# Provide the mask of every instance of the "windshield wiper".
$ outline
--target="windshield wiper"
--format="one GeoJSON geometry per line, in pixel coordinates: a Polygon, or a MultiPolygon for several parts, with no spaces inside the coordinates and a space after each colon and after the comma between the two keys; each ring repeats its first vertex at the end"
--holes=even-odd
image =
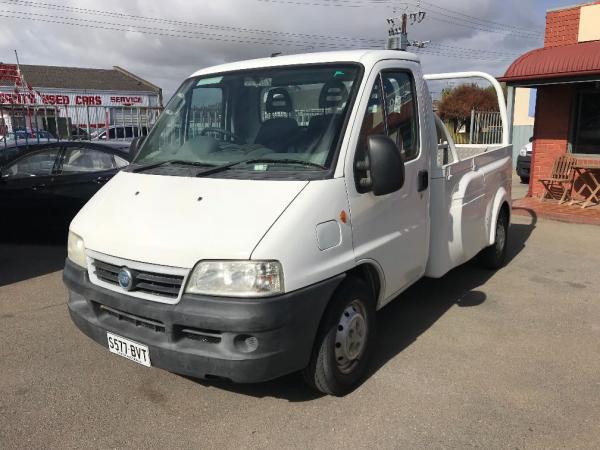
{"type": "Polygon", "coordinates": [[[272,163],[285,164],[294,164],[318,168],[324,170],[328,169],[326,166],[308,161],[292,159],[288,158],[284,159],[268,158],[253,158],[255,159],[241,160],[236,162],[232,162],[222,165],[213,167],[204,171],[200,172],[195,176],[200,177],[210,175],[226,170],[234,166],[244,164],[259,164],[263,163],[268,164],[272,163]]]}
{"type": "Polygon", "coordinates": [[[196,167],[213,167],[213,165],[205,163],[191,161],[181,160],[169,160],[145,165],[132,169],[131,172],[140,172],[167,165],[175,164],[191,166],[196,167]]]}

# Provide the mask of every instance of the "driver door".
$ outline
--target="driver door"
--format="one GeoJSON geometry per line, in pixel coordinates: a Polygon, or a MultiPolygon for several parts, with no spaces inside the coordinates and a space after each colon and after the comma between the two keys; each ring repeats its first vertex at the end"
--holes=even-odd
{"type": "Polygon", "coordinates": [[[379,306],[392,299],[424,274],[428,256],[429,228],[428,149],[424,146],[420,134],[419,102],[424,101],[416,88],[415,79],[421,79],[417,64],[408,62],[389,61],[380,63],[369,77],[368,99],[363,99],[361,104],[362,112],[354,129],[359,130],[352,166],[346,165],[346,171],[351,170],[352,176],[346,176],[351,213],[353,240],[356,260],[374,262],[380,267],[385,279],[385,287],[379,306]],[[367,177],[366,145],[370,135],[387,135],[395,142],[405,161],[405,182],[400,190],[383,196],[376,196],[360,182],[367,177]]]}

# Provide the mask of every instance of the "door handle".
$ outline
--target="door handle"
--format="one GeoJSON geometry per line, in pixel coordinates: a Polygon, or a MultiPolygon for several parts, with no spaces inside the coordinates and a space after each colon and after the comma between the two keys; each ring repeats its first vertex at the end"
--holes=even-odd
{"type": "Polygon", "coordinates": [[[44,184],[38,184],[40,185],[35,185],[31,188],[34,190],[36,190],[41,189],[46,187],[46,185],[44,184]]]}
{"type": "Polygon", "coordinates": [[[426,170],[420,170],[418,173],[418,192],[422,192],[428,189],[429,181],[428,171],[426,170]]]}

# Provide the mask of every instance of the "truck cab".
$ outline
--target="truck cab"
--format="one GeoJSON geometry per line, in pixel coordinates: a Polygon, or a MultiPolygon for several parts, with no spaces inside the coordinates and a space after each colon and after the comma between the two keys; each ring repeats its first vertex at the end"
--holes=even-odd
{"type": "MultiPolygon", "coordinates": [[[[487,267],[498,268],[504,263],[510,215],[511,146],[505,141],[496,146],[457,148],[434,116],[428,86],[417,56],[406,52],[365,50],[285,56],[233,63],[201,70],[186,79],[139,148],[133,161],[94,196],[71,222],[64,279],[69,291],[69,310],[74,323],[87,335],[114,353],[139,363],[199,378],[221,377],[237,382],[260,382],[301,370],[307,383],[326,394],[343,395],[356,387],[364,377],[375,345],[376,313],[422,276],[439,277],[478,254],[487,267]]],[[[501,89],[489,75],[471,73],[460,77],[482,76],[495,84],[506,129],[506,113],[501,89]]]]}

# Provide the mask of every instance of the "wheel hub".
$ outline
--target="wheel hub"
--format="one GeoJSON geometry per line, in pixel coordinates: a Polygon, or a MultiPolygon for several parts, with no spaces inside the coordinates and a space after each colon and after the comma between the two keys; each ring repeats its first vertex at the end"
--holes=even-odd
{"type": "Polygon", "coordinates": [[[356,300],[348,305],[343,312],[338,322],[335,343],[335,354],[336,360],[339,370],[343,373],[348,373],[352,371],[362,355],[365,347],[367,335],[367,323],[365,317],[366,316],[364,308],[360,302],[356,300]]]}
{"type": "Polygon", "coordinates": [[[502,252],[504,248],[506,239],[506,235],[505,228],[502,222],[499,220],[497,224],[496,235],[496,248],[498,252],[502,252]]]}

